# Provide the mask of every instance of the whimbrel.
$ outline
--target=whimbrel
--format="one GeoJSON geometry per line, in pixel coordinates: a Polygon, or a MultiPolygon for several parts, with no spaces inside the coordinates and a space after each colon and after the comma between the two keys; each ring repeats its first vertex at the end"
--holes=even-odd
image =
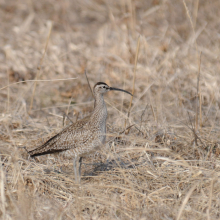
{"type": "Polygon", "coordinates": [[[103,95],[107,92],[113,90],[121,91],[133,95],[129,92],[121,89],[110,87],[104,82],[99,82],[94,85],[93,91],[95,100],[93,112],[88,116],[66,127],[62,131],[51,138],[42,145],[33,150],[29,151],[30,156],[33,157],[47,154],[58,153],[62,154],[69,159],[73,158],[73,162],[75,177],[76,182],[80,181],[82,157],[96,151],[98,147],[102,146],[105,142],[106,136],[106,128],[107,110],[104,99],[103,95]],[[75,166],[78,165],[79,169],[75,166]]]}

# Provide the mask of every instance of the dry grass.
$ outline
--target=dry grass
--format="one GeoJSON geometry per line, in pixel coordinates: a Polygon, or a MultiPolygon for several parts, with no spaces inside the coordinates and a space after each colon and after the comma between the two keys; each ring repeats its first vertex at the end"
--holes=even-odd
{"type": "Polygon", "coordinates": [[[28,1],[22,0],[12,1],[0,0],[0,7],[0,49],[0,202],[0,219],[158,219],[162,220],[181,219],[220,219],[220,135],[219,92],[220,78],[219,51],[220,47],[219,34],[220,1],[216,0],[208,1],[203,0],[167,1],[154,0],[150,1],[138,0],[105,1],[99,0],[65,0],[61,1],[47,0],[28,1]],[[132,126],[125,130],[125,123],[129,107],[129,97],[125,94],[113,92],[106,95],[108,106],[108,141],[106,148],[84,160],[82,182],[80,186],[75,184],[73,175],[72,162],[52,155],[39,157],[35,160],[30,159],[22,146],[32,149],[71,121],[62,117],[67,113],[73,122],[85,116],[93,109],[93,99],[83,72],[86,68],[91,85],[99,81],[104,81],[110,85],[132,91],[134,69],[137,73],[134,86],[135,91],[127,127],[132,126]],[[135,68],[136,47],[140,35],[140,44],[137,64],[135,68]]]}

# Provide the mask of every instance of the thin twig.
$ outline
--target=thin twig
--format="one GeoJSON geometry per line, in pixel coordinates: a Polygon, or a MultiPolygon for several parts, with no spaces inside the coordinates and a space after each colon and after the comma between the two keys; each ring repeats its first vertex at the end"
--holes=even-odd
{"type": "Polygon", "coordinates": [[[72,124],[74,123],[70,118],[65,112],[61,111],[63,114],[63,127],[65,124],[65,120],[67,117],[72,124]]]}
{"type": "Polygon", "coordinates": [[[10,83],[9,74],[9,70],[7,70],[8,80],[8,84],[7,97],[8,99],[7,110],[9,113],[10,105],[10,88],[9,87],[10,83]]]}
{"type": "Polygon", "coordinates": [[[210,217],[210,213],[212,201],[213,191],[214,180],[212,178],[210,186],[209,200],[207,212],[207,216],[208,220],[212,219],[210,217]]]}
{"type": "MultiPolygon", "coordinates": [[[[140,128],[139,129],[141,130],[143,118],[144,115],[148,106],[148,104],[147,104],[141,115],[141,119],[140,128]]],[[[143,133],[143,132],[142,131],[142,133],[143,133]]]]}
{"type": "Polygon", "coordinates": [[[198,12],[199,0],[195,0],[197,1],[194,1],[194,7],[193,16],[193,20],[194,28],[196,28],[197,18],[198,12]]]}
{"type": "MultiPolygon", "coordinates": [[[[50,37],[52,30],[53,25],[52,22],[50,24],[49,33],[47,37],[47,39],[44,52],[42,57],[40,61],[40,63],[37,69],[38,69],[37,75],[35,79],[38,80],[39,76],[40,76],[41,68],[43,62],[48,46],[50,37]]],[[[31,100],[29,111],[31,111],[32,110],[33,102],[35,94],[36,87],[37,83],[37,81],[35,81],[32,95],[31,100]]]]}
{"type": "MultiPolygon", "coordinates": [[[[201,129],[203,124],[202,117],[202,102],[201,98],[202,100],[201,91],[201,87],[199,83],[199,105],[200,119],[200,129],[201,129]]],[[[200,56],[199,67],[199,74],[198,72],[199,76],[199,80],[200,78],[200,74],[201,60],[202,52],[200,52],[200,56]]]]}
{"type": "Polygon", "coordinates": [[[176,220],[179,220],[186,205],[191,195],[195,189],[198,183],[196,182],[191,188],[187,194],[186,195],[179,210],[178,214],[176,218],[176,220]]]}
{"type": "MultiPolygon", "coordinates": [[[[129,119],[131,108],[132,103],[133,99],[134,92],[135,88],[136,72],[137,66],[138,57],[140,45],[140,35],[138,38],[136,51],[135,58],[134,70],[133,79],[133,83],[132,94],[128,110],[128,119],[129,119]]],[[[125,128],[126,126],[126,120],[125,122],[125,128]]]]}
{"type": "Polygon", "coordinates": [[[190,123],[191,123],[192,128],[191,128],[188,126],[193,132],[194,134],[194,138],[196,146],[198,146],[197,141],[197,137],[196,133],[195,128],[193,125],[191,118],[188,111],[187,111],[190,123]]]}
{"type": "Polygon", "coordinates": [[[197,88],[196,103],[196,115],[195,128],[197,132],[198,128],[198,107],[199,105],[200,113],[200,127],[202,123],[201,120],[201,116],[202,118],[201,113],[201,93],[200,89],[201,91],[200,86],[200,74],[201,54],[203,53],[200,53],[200,60],[198,69],[197,82],[197,88]]]}
{"type": "Polygon", "coordinates": [[[85,69],[84,73],[86,77],[88,85],[89,85],[90,90],[93,97],[94,99],[94,96],[91,86],[89,82],[89,80],[87,76],[87,70],[85,69]]]}
{"type": "Polygon", "coordinates": [[[78,77],[74,78],[70,78],[62,79],[58,79],[44,80],[26,80],[13,83],[10,84],[1,88],[0,89],[1,90],[5,89],[13,85],[20,84],[26,82],[24,83],[31,82],[45,82],[60,81],[67,81],[68,79],[68,81],[73,79],[77,79],[78,77]]]}
{"type": "Polygon", "coordinates": [[[197,139],[200,141],[204,148],[206,147],[206,146],[198,135],[196,134],[195,129],[193,126],[193,124],[189,115],[189,112],[188,115],[192,128],[186,124],[182,122],[181,123],[188,127],[193,133],[195,137],[195,141],[197,146],[197,139]]]}

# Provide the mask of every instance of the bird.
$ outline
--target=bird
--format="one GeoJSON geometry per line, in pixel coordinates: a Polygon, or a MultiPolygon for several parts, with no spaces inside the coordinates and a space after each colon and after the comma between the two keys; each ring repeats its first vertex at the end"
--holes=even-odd
{"type": "Polygon", "coordinates": [[[42,145],[28,152],[33,159],[34,157],[49,154],[58,153],[69,159],[73,158],[73,162],[75,177],[75,181],[80,184],[81,176],[81,166],[83,157],[94,152],[105,143],[106,137],[106,122],[108,113],[104,99],[104,94],[110,91],[119,91],[124,92],[132,96],[132,94],[125,90],[109,86],[103,82],[98,82],[93,86],[94,104],[94,109],[90,115],[69,125],[48,140],[42,145]]]}

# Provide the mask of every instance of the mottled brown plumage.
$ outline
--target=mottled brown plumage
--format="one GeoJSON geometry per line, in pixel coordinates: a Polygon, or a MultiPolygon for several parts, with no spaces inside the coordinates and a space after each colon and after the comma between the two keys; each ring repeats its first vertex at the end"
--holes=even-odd
{"type": "Polygon", "coordinates": [[[105,83],[99,81],[94,87],[93,91],[95,100],[94,109],[90,116],[88,116],[70,125],[65,128],[59,133],[51,138],[42,145],[31,151],[28,152],[32,157],[54,153],[62,153],[65,157],[74,159],[74,165],[75,177],[77,181],[76,164],[77,158],[80,157],[79,175],[80,177],[80,172],[82,157],[94,151],[99,147],[105,143],[106,128],[107,110],[104,100],[103,95],[107,92],[111,90],[116,90],[125,92],[131,95],[132,94],[124,90],[119,89],[110,87],[105,83]]]}

